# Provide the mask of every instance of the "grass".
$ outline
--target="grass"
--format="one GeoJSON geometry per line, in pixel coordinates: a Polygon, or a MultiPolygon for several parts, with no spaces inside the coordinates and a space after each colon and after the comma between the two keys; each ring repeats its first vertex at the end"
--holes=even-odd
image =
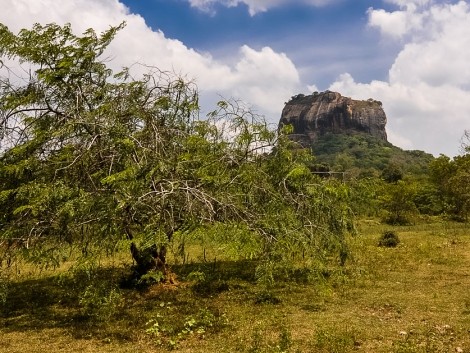
{"type": "MultiPolygon", "coordinates": [[[[332,267],[321,271],[322,275],[307,269],[291,271],[289,280],[276,281],[270,288],[257,283],[255,273],[256,261],[235,261],[197,262],[171,267],[178,277],[177,285],[160,284],[141,291],[126,289],[118,285],[128,269],[120,260],[108,266],[84,267],[69,272],[38,270],[25,265],[20,267],[0,284],[0,352],[148,352],[267,352],[434,352],[470,352],[470,229],[468,225],[453,223],[434,223],[403,227],[386,227],[375,222],[362,221],[359,225],[359,235],[349,240],[353,256],[344,267],[332,267]],[[396,232],[401,241],[396,248],[378,247],[379,236],[389,230],[396,232]]],[[[3,267],[0,276],[7,276],[3,267]]]]}

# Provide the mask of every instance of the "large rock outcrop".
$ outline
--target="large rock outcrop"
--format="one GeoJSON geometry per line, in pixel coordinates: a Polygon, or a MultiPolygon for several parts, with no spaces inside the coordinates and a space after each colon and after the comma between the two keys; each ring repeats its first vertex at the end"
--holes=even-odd
{"type": "Polygon", "coordinates": [[[371,135],[381,140],[387,141],[387,137],[385,129],[387,120],[381,102],[370,99],[366,101],[354,100],[348,97],[343,97],[340,93],[328,91],[316,93],[307,96],[301,95],[294,96],[285,106],[283,110],[280,122],[280,126],[291,124],[294,130],[290,137],[294,140],[300,142],[303,146],[308,146],[319,137],[329,133],[343,134],[366,133],[371,135]]]}

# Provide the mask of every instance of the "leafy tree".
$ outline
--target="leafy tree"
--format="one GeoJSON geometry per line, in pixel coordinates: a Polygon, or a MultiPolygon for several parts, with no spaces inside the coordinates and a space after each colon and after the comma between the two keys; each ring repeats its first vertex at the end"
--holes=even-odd
{"type": "Polygon", "coordinates": [[[443,204],[443,208],[445,212],[454,218],[462,220],[467,220],[470,212],[470,152],[465,154],[451,159],[449,157],[442,155],[430,164],[430,177],[432,182],[438,191],[443,204]]]}
{"type": "Polygon", "coordinates": [[[351,207],[357,216],[375,217],[379,215],[382,205],[379,197],[382,193],[386,183],[382,180],[383,179],[370,177],[371,178],[360,178],[349,181],[350,193],[350,201],[351,207]]]}
{"type": "Polygon", "coordinates": [[[413,201],[421,214],[426,215],[441,215],[444,211],[444,205],[441,194],[437,188],[431,182],[427,180],[423,180],[418,184],[415,196],[413,201]]]}
{"type": "Polygon", "coordinates": [[[23,82],[12,75],[4,75],[0,81],[0,241],[12,249],[16,243],[31,250],[25,253],[31,260],[57,263],[63,244],[78,247],[84,255],[96,248],[112,248],[126,238],[136,267],[136,276],[140,277],[152,270],[162,271],[162,278],[166,276],[167,249],[176,234],[193,232],[213,224],[238,225],[263,243],[265,257],[279,260],[300,249],[314,256],[338,251],[342,263],[345,258],[344,232],[351,227],[351,218],[346,204],[347,192],[341,185],[318,180],[308,169],[311,157],[305,151],[297,150],[283,134],[269,129],[266,123],[235,102],[220,101],[217,108],[205,121],[198,118],[198,95],[194,84],[152,67],[139,79],[133,78],[128,68],[114,74],[106,65],[103,56],[106,48],[123,25],[112,27],[98,36],[91,28],[81,36],[74,35],[70,26],[36,24],[31,30],[23,29],[17,36],[0,24],[0,53],[3,58],[18,60],[30,68],[24,72],[31,72],[23,82]]]}
{"type": "Polygon", "coordinates": [[[403,179],[403,172],[400,166],[396,164],[391,162],[383,169],[381,176],[386,182],[391,183],[395,183],[403,179]]]}
{"type": "Polygon", "coordinates": [[[404,180],[400,180],[395,183],[384,185],[383,193],[380,198],[382,208],[386,211],[385,220],[386,223],[403,225],[411,223],[413,218],[418,212],[417,208],[413,200],[416,193],[416,188],[414,183],[404,180]]]}

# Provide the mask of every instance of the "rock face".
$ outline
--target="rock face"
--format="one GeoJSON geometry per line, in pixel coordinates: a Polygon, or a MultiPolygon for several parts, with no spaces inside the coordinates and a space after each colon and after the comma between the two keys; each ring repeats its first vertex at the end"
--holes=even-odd
{"type": "Polygon", "coordinates": [[[301,95],[294,96],[284,107],[279,125],[291,124],[294,129],[293,134],[289,137],[305,146],[309,146],[313,142],[319,137],[329,133],[343,134],[366,133],[371,135],[379,139],[387,141],[387,137],[385,129],[387,119],[381,102],[370,99],[366,101],[354,100],[348,97],[343,97],[340,93],[327,91],[307,96],[301,95]]]}

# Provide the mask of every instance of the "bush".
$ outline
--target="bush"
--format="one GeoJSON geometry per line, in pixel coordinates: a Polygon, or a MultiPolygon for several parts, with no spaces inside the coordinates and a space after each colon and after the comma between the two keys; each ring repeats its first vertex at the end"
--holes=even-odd
{"type": "Polygon", "coordinates": [[[117,312],[122,300],[121,292],[111,284],[107,283],[98,283],[92,283],[86,287],[79,297],[79,303],[84,317],[92,318],[98,321],[106,321],[117,312]]]}
{"type": "Polygon", "coordinates": [[[400,242],[398,237],[396,233],[392,231],[385,231],[380,237],[378,245],[384,247],[396,247],[399,243],[400,242]]]}

